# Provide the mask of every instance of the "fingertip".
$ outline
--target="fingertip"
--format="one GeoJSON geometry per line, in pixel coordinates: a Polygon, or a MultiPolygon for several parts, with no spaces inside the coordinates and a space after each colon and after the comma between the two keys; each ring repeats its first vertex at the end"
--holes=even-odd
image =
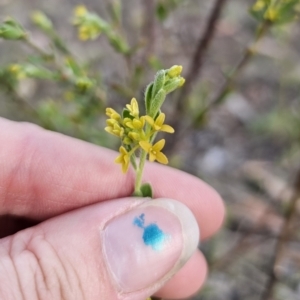
{"type": "Polygon", "coordinates": [[[175,169],[165,166],[161,166],[157,164],[147,164],[146,167],[145,177],[147,177],[147,181],[151,183],[155,190],[155,197],[168,197],[183,202],[194,214],[198,222],[200,229],[201,239],[205,239],[211,236],[219,230],[223,223],[225,214],[225,209],[223,201],[220,195],[216,191],[215,189],[197,177],[175,169]]]}
{"type": "Polygon", "coordinates": [[[206,194],[207,198],[206,199],[206,205],[211,207],[207,209],[213,212],[210,215],[211,220],[209,221],[203,220],[200,225],[200,229],[205,226],[206,230],[204,231],[203,232],[201,236],[201,240],[204,240],[210,237],[220,230],[224,222],[226,213],[226,210],[224,202],[219,193],[213,188],[205,183],[207,187],[208,192],[206,194]]]}
{"type": "Polygon", "coordinates": [[[197,293],[202,286],[205,282],[207,275],[208,268],[207,263],[204,256],[200,251],[196,251],[190,259],[178,273],[174,275],[171,280],[166,283],[164,287],[157,292],[156,295],[164,299],[180,299],[189,297],[197,293]]]}

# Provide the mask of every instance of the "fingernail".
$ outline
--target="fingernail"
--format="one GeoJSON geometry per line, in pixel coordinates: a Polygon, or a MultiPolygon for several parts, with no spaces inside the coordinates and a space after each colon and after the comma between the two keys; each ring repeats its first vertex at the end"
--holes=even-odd
{"type": "Polygon", "coordinates": [[[184,205],[177,201],[169,199],[158,199],[147,201],[131,210],[110,220],[105,227],[103,235],[103,244],[108,270],[119,293],[129,293],[155,287],[156,291],[181,268],[196,250],[199,242],[199,230],[197,222],[189,209],[184,205]]]}

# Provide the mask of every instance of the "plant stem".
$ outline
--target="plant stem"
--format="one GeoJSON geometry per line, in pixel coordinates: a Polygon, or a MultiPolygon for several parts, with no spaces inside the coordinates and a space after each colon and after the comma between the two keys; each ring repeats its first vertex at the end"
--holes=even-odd
{"type": "Polygon", "coordinates": [[[227,0],[216,0],[214,4],[207,22],[204,32],[200,37],[196,49],[190,62],[189,68],[187,72],[186,81],[184,85],[179,93],[177,98],[176,105],[175,114],[181,115],[181,112],[185,112],[187,106],[186,101],[182,101],[182,99],[188,99],[192,91],[194,85],[197,80],[202,68],[203,64],[204,55],[205,55],[214,37],[216,32],[216,24],[218,23],[227,0]]]}
{"type": "Polygon", "coordinates": [[[142,181],[142,176],[145,163],[147,155],[147,152],[144,150],[142,150],[141,153],[139,165],[138,169],[136,173],[136,177],[135,188],[134,193],[138,195],[140,194],[140,190],[142,181]]]}
{"type": "Polygon", "coordinates": [[[271,25],[270,21],[265,21],[259,26],[258,31],[252,44],[246,48],[244,54],[240,60],[227,77],[224,83],[216,97],[212,100],[204,110],[206,112],[210,108],[215,105],[222,102],[222,101],[230,90],[232,89],[232,86],[234,82],[238,75],[256,53],[257,51],[257,47],[259,42],[266,33],[271,25]]]}
{"type": "MultiPolygon", "coordinates": [[[[194,53],[191,59],[189,64],[189,68],[185,77],[186,81],[178,95],[175,102],[175,106],[172,119],[175,120],[172,125],[176,132],[177,132],[181,135],[183,124],[182,120],[183,120],[187,113],[188,103],[188,99],[191,93],[192,93],[193,87],[198,79],[202,69],[204,57],[214,38],[216,31],[218,22],[228,0],[215,0],[215,1],[208,19],[203,34],[202,32],[200,36],[194,53]]],[[[174,151],[170,149],[175,149],[180,138],[171,139],[167,147],[167,151],[172,152],[174,151]]]]}
{"type": "MultiPolygon", "coordinates": [[[[181,126],[175,126],[175,130],[177,129],[177,139],[172,141],[168,144],[169,154],[175,152],[177,148],[179,141],[181,141],[187,131],[197,126],[198,120],[201,120],[205,114],[209,112],[212,108],[222,103],[225,99],[227,95],[233,88],[236,79],[240,73],[245,67],[249,62],[256,54],[258,44],[265,35],[268,30],[272,24],[266,20],[260,25],[253,41],[245,50],[241,58],[235,67],[229,73],[219,91],[215,97],[199,112],[196,116],[185,125],[181,124],[181,126]]],[[[186,103],[183,100],[182,103],[186,103]]],[[[180,117],[176,118],[180,120],[180,117]]]]}
{"type": "MultiPolygon", "coordinates": [[[[24,40],[28,46],[43,57],[49,57],[53,58],[53,64],[56,69],[59,73],[63,80],[67,81],[68,82],[73,85],[75,80],[74,76],[70,75],[65,71],[63,66],[55,59],[55,53],[48,53],[48,52],[37,45],[28,37],[27,36],[24,40]]],[[[104,104],[106,100],[105,92],[101,89],[101,88],[98,87],[94,88],[94,95],[104,104]]],[[[72,57],[71,53],[69,52],[68,52],[71,57],[72,57]]],[[[66,50],[67,52],[67,47],[66,50]]]]}
{"type": "Polygon", "coordinates": [[[48,57],[54,55],[52,54],[47,52],[38,46],[27,36],[24,40],[28,46],[38,53],[43,57],[48,57]]]}
{"type": "Polygon", "coordinates": [[[135,171],[136,169],[137,171],[136,157],[134,153],[130,156],[130,160],[132,165],[135,171]]]}
{"type": "Polygon", "coordinates": [[[261,299],[265,300],[269,300],[273,299],[273,295],[276,283],[277,283],[278,279],[276,272],[276,268],[281,261],[284,252],[286,247],[286,245],[289,240],[292,233],[291,230],[291,225],[293,221],[297,214],[297,205],[300,198],[300,170],[298,170],[295,181],[294,186],[294,193],[288,205],[285,216],[284,221],[279,236],[271,264],[269,272],[269,281],[268,281],[264,292],[261,299]]]}

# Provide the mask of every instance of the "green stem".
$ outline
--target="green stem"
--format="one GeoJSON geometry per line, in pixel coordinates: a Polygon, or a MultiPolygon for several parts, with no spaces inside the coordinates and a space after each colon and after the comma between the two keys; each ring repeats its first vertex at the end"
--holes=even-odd
{"type": "Polygon", "coordinates": [[[133,167],[135,171],[137,170],[136,157],[134,153],[130,156],[130,160],[133,167]]]}
{"type": "Polygon", "coordinates": [[[140,190],[142,181],[142,176],[145,163],[147,155],[147,152],[144,150],[142,150],[141,153],[139,165],[136,175],[135,187],[134,194],[139,195],[141,194],[140,190]]]}
{"type": "Polygon", "coordinates": [[[54,55],[51,53],[46,52],[46,51],[38,46],[31,40],[29,36],[26,36],[26,38],[24,40],[28,46],[38,53],[43,57],[49,57],[54,55]]]}

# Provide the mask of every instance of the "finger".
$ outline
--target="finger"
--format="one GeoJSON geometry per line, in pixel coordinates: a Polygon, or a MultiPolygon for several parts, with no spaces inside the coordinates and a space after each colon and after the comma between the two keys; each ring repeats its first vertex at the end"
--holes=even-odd
{"type": "Polygon", "coordinates": [[[180,271],[175,274],[172,279],[171,279],[155,294],[164,299],[184,299],[189,297],[195,294],[203,285],[205,281],[207,274],[207,264],[205,259],[203,255],[200,251],[196,251],[194,254],[183,267],[180,271]]]}
{"type": "MultiPolygon", "coordinates": [[[[64,299],[68,300],[85,299],[103,299],[110,300],[119,299],[136,300],[145,299],[157,290],[178,271],[195,252],[197,248],[199,231],[197,222],[189,209],[180,202],[168,199],[149,200],[128,198],[112,201],[108,201],[82,208],[51,219],[29,229],[20,232],[13,236],[0,240],[0,299],[64,299]]],[[[187,290],[195,287],[186,285],[187,290]]],[[[169,297],[168,292],[164,294],[169,297]]]]}
{"type": "MultiPolygon", "coordinates": [[[[0,118],[0,144],[3,145],[0,150],[0,214],[9,214],[42,220],[83,206],[105,200],[128,196],[133,192],[134,179],[132,171],[125,175],[120,172],[120,167],[113,163],[116,153],[100,147],[56,133],[44,130],[34,125],[11,122],[0,118]]],[[[223,203],[217,193],[210,187],[199,179],[180,171],[156,164],[147,164],[145,172],[145,180],[153,185],[156,197],[170,197],[183,202],[191,209],[196,216],[201,228],[202,238],[206,238],[215,232],[221,225],[224,215],[223,203]]]]}
{"type": "Polygon", "coordinates": [[[224,205],[222,200],[218,193],[210,186],[196,177],[175,169],[161,165],[148,163],[145,168],[145,181],[151,183],[154,188],[154,197],[168,197],[183,202],[193,213],[196,217],[201,231],[201,240],[205,239],[214,234],[221,226],[223,222],[225,213],[224,205]]]}

